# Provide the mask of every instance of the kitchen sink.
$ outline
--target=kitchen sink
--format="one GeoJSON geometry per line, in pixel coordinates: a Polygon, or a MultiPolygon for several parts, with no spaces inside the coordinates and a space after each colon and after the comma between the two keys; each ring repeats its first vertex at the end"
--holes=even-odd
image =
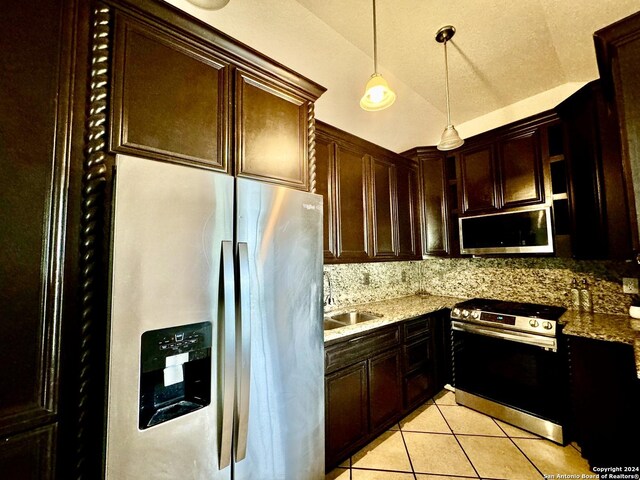
{"type": "Polygon", "coordinates": [[[323,322],[324,330],[329,330],[346,326],[347,324],[342,322],[331,319],[332,318],[325,317],[323,322]]]}
{"type": "Polygon", "coordinates": [[[328,330],[364,322],[382,317],[383,315],[371,312],[355,311],[351,311],[323,317],[324,318],[324,330],[328,330]]]}

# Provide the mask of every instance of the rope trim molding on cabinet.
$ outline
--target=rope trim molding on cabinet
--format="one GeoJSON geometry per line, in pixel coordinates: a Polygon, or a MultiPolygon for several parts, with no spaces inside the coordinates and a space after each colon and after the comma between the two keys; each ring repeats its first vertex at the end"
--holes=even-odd
{"type": "Polygon", "coordinates": [[[88,109],[85,127],[85,149],[82,184],[80,261],[81,289],[81,330],[78,387],[78,411],[76,437],[76,452],[75,474],[77,479],[91,478],[87,456],[91,453],[88,445],[92,443],[91,432],[90,405],[95,382],[101,383],[102,379],[92,378],[96,316],[101,315],[99,298],[103,293],[99,287],[102,279],[102,253],[105,185],[107,180],[106,151],[106,135],[109,59],[110,9],[103,5],[97,5],[93,12],[91,47],[91,65],[88,109]]]}
{"type": "Polygon", "coordinates": [[[315,142],[315,124],[314,103],[309,101],[308,108],[308,153],[309,175],[309,191],[312,193],[316,193],[316,165],[315,142]]]}

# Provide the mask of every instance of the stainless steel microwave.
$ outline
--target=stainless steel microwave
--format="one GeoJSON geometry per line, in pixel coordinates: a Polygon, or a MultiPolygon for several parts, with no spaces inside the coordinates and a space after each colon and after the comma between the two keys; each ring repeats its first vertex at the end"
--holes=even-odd
{"type": "Polygon", "coordinates": [[[460,253],[477,255],[488,254],[510,254],[553,253],[553,237],[550,207],[539,207],[459,218],[460,246],[460,253]]]}

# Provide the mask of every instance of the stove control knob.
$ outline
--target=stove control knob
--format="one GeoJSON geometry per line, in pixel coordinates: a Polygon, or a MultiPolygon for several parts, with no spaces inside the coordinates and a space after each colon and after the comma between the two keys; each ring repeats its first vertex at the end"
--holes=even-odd
{"type": "Polygon", "coordinates": [[[552,329],[552,325],[551,322],[544,322],[543,324],[543,328],[548,330],[552,329]]]}
{"type": "Polygon", "coordinates": [[[462,309],[462,316],[463,318],[467,318],[468,317],[470,312],[468,310],[464,309],[463,311],[462,309]]]}
{"type": "Polygon", "coordinates": [[[532,319],[529,321],[529,325],[532,327],[538,327],[539,323],[537,320],[533,319],[532,319]]]}
{"type": "Polygon", "coordinates": [[[471,312],[471,317],[474,319],[479,319],[480,317],[480,312],[479,310],[475,310],[471,312]]]}
{"type": "Polygon", "coordinates": [[[453,308],[452,312],[452,316],[458,318],[459,318],[461,313],[460,309],[456,307],[457,308],[453,308]]]}

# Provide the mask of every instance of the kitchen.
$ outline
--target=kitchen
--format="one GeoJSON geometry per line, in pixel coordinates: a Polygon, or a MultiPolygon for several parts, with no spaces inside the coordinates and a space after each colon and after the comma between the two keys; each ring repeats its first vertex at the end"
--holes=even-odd
{"type": "MultiPolygon", "coordinates": [[[[416,31],[393,24],[394,7],[377,1],[381,71],[398,94],[396,103],[382,112],[363,112],[357,104],[372,67],[370,2],[364,2],[347,15],[313,2],[231,2],[219,11],[205,10],[184,1],[169,2],[203,23],[158,2],[103,2],[95,12],[92,5],[71,0],[36,6],[20,6],[3,18],[3,54],[9,75],[3,78],[3,145],[11,162],[4,162],[3,189],[3,316],[11,327],[3,340],[2,450],[0,464],[7,478],[95,478],[102,469],[104,411],[99,406],[104,393],[110,257],[114,163],[128,156],[155,159],[156,163],[192,165],[302,191],[326,189],[325,220],[325,298],[330,316],[366,303],[368,312],[378,314],[371,302],[418,294],[442,297],[421,313],[439,312],[467,299],[484,298],[546,304],[571,308],[571,280],[586,280],[595,312],[629,327],[601,348],[572,335],[572,367],[580,357],[583,369],[612,387],[585,382],[576,387],[595,392],[608,411],[628,412],[614,402],[628,400],[628,355],[634,340],[628,313],[633,296],[622,292],[623,279],[640,277],[632,253],[637,250],[637,222],[633,214],[633,156],[637,150],[633,133],[633,102],[623,102],[628,128],[611,133],[621,114],[620,87],[625,71],[591,85],[617,53],[616,30],[603,33],[597,58],[592,33],[638,11],[634,2],[592,6],[582,38],[565,25],[574,15],[559,5],[555,15],[533,16],[550,7],[547,1],[519,10],[521,24],[509,26],[513,31],[546,20],[555,40],[544,45],[558,52],[539,75],[552,78],[543,88],[520,81],[521,91],[503,100],[503,89],[481,90],[487,72],[495,70],[505,83],[515,80],[503,70],[508,62],[480,64],[467,48],[481,41],[452,5],[443,19],[408,2],[402,17],[428,23],[420,34],[421,60],[409,61],[415,79],[432,79],[429,101],[394,75],[401,42],[416,31]],[[460,254],[459,219],[505,210],[541,207],[554,215],[556,253],[478,257],[460,254]],[[452,118],[466,146],[443,154],[434,148],[445,125],[442,47],[433,37],[449,21],[459,29],[449,48],[452,118]],[[535,153],[519,157],[536,165],[526,184],[533,197],[521,198],[510,188],[507,152],[535,153]],[[581,155],[588,169],[565,168],[565,190],[555,188],[567,163],[581,155]],[[281,127],[260,135],[265,112],[282,119],[281,127]],[[339,158],[353,158],[360,166],[337,173],[339,158]],[[473,165],[483,162],[495,169],[489,183],[473,165]],[[176,66],[194,69],[188,89],[176,66]],[[561,208],[570,207],[565,230],[558,232],[561,208]],[[208,81],[217,84],[215,95],[197,93],[208,81]],[[183,104],[197,95],[199,108],[176,111],[183,104]],[[617,116],[607,115],[606,102],[617,102],[617,116]],[[180,92],[159,99],[153,90],[180,92]],[[200,134],[208,129],[218,132],[214,139],[200,134]],[[293,163],[277,162],[278,155],[295,159],[293,163]],[[354,24],[354,38],[345,33],[354,24]],[[281,132],[296,131],[294,139],[281,132]]],[[[410,328],[392,334],[396,360],[404,347],[448,337],[441,327],[448,321],[430,319],[413,330],[401,320],[384,328],[410,328]]],[[[419,384],[434,368],[418,358],[415,370],[400,373],[419,384]]],[[[363,324],[325,331],[328,348],[336,335],[356,334],[363,324]]],[[[180,384],[180,365],[165,365],[166,384],[180,384]]],[[[582,322],[579,317],[572,327],[598,330],[598,319],[582,322]]],[[[607,416],[588,422],[606,433],[607,416]]],[[[415,403],[437,393],[428,389],[416,392],[415,403]]],[[[536,54],[548,56],[550,50],[529,49],[532,65],[536,54]]],[[[405,390],[395,399],[405,413],[405,390]]],[[[513,57],[528,50],[514,42],[513,57]]],[[[604,327],[593,335],[604,340],[609,333],[604,327]]],[[[178,419],[149,428],[158,432],[178,419]]],[[[379,428],[399,412],[388,411],[379,428]]],[[[496,36],[500,18],[488,25],[496,36]]],[[[505,34],[495,47],[509,45],[505,34]]],[[[379,326],[391,317],[370,320],[379,326]]]]}

